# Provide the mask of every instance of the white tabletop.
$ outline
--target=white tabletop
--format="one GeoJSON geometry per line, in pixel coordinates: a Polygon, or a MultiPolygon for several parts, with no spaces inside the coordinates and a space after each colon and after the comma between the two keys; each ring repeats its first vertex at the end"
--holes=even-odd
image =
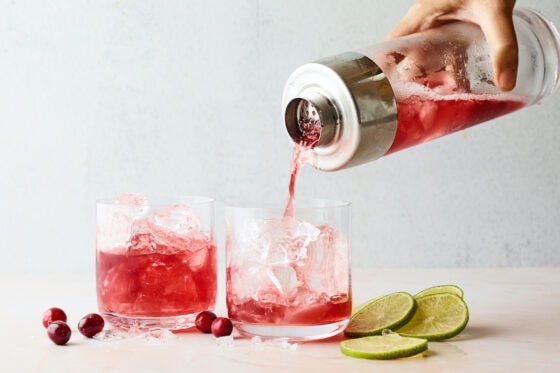
{"type": "MultiPolygon", "coordinates": [[[[418,357],[388,361],[363,360],[344,356],[339,351],[340,336],[324,341],[303,343],[288,346],[280,344],[257,344],[236,334],[232,345],[219,346],[213,336],[192,331],[161,339],[139,337],[105,341],[87,339],[79,334],[76,328],[77,321],[88,312],[96,312],[94,278],[90,274],[43,276],[0,274],[0,294],[3,312],[0,318],[0,359],[2,372],[212,372],[268,372],[272,371],[367,372],[560,372],[560,268],[503,268],[499,269],[354,269],[353,274],[353,288],[355,304],[386,293],[396,291],[407,291],[413,294],[428,286],[446,283],[457,284],[463,288],[470,313],[469,324],[459,337],[443,342],[429,342],[429,351],[418,357]],[[43,310],[52,306],[59,306],[66,309],[73,332],[70,342],[65,346],[56,346],[49,340],[41,323],[43,310]]],[[[224,289],[220,289],[217,313],[225,315],[224,289]]]]}

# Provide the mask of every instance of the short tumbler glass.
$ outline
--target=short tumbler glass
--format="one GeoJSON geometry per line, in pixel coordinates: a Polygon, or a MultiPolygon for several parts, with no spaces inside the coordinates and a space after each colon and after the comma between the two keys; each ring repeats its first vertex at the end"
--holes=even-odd
{"type": "Polygon", "coordinates": [[[286,215],[283,207],[258,207],[226,206],[226,300],[229,317],[242,335],[266,338],[285,338],[292,341],[305,341],[326,338],[337,334],[345,328],[351,314],[350,235],[351,205],[347,202],[327,200],[297,202],[294,215],[286,215]]]}
{"type": "Polygon", "coordinates": [[[187,329],[193,326],[196,315],[201,311],[214,309],[217,289],[216,256],[216,247],[214,235],[214,200],[210,198],[189,196],[166,200],[147,200],[143,195],[122,195],[114,201],[97,201],[96,275],[98,307],[105,319],[118,328],[128,330],[134,329],[143,330],[162,328],[174,331],[187,329]]]}

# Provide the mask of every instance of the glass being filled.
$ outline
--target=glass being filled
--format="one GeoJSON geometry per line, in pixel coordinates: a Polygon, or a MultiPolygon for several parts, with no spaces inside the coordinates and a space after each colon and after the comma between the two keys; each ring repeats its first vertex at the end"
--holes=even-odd
{"type": "Polygon", "coordinates": [[[320,200],[307,202],[298,200],[292,217],[284,217],[284,206],[256,207],[228,206],[226,210],[227,237],[226,242],[226,298],[229,317],[241,334],[248,336],[279,337],[300,341],[325,338],[337,334],[345,328],[351,313],[350,250],[349,234],[350,204],[345,202],[320,200]]]}
{"type": "Polygon", "coordinates": [[[350,217],[350,203],[329,200],[295,201],[295,183],[302,166],[317,142],[320,131],[320,122],[314,118],[313,106],[301,107],[302,140],[294,145],[288,200],[284,206],[257,207],[231,206],[226,207],[227,236],[226,241],[226,299],[229,317],[242,335],[269,338],[286,338],[293,341],[305,341],[325,338],[338,334],[347,325],[351,312],[350,249],[349,229],[350,217]]]}

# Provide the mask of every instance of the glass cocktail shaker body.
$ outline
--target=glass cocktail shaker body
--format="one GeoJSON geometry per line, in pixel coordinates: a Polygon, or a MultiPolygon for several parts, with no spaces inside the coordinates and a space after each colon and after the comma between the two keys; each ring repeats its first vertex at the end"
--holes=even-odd
{"type": "Polygon", "coordinates": [[[495,86],[489,50],[483,34],[477,25],[463,22],[453,22],[434,29],[377,44],[359,51],[340,54],[300,66],[290,75],[285,86],[282,102],[287,132],[296,143],[302,138],[302,117],[314,116],[320,124],[320,137],[314,148],[310,163],[318,169],[332,171],[372,161],[380,157],[469,127],[536,103],[553,94],[559,85],[560,57],[560,38],[554,25],[534,9],[519,8],[514,10],[514,22],[519,48],[519,67],[516,87],[511,92],[502,92],[495,86]]]}

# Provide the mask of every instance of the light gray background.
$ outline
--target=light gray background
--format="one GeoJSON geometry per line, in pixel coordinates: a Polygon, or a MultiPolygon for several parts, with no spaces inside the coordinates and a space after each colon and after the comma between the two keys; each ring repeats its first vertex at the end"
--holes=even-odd
{"type": "MultiPolygon", "coordinates": [[[[286,197],[292,146],[285,131],[281,111],[281,94],[286,78],[297,66],[322,57],[380,42],[413,1],[338,0],[134,1],[130,0],[0,1],[0,143],[1,249],[0,272],[94,271],[95,200],[128,191],[164,194],[205,194],[218,199],[217,224],[220,247],[223,251],[223,203],[252,198],[282,200],[286,197]]],[[[353,169],[328,174],[305,166],[296,186],[299,198],[315,196],[353,201],[353,264],[357,267],[521,266],[560,265],[560,145],[560,108],[558,94],[542,104],[353,169]]],[[[559,1],[518,1],[518,6],[533,5],[554,20],[560,21],[559,1]]]]}

